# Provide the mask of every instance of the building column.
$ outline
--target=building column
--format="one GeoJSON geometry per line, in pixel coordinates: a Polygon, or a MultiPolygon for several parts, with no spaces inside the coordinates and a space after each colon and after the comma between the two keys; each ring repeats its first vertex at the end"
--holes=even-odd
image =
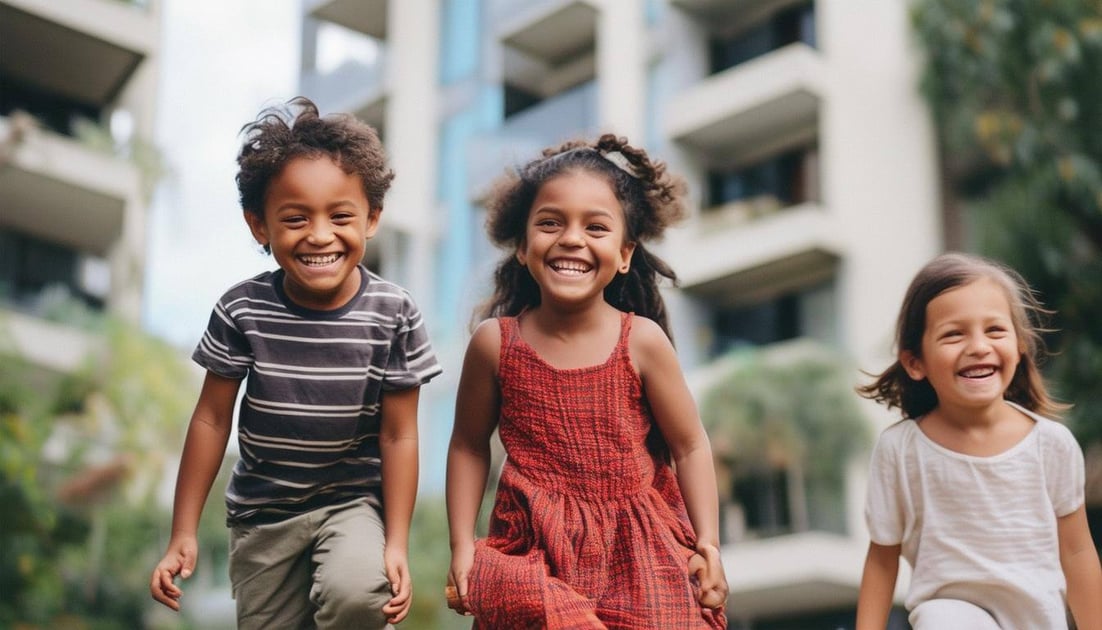
{"type": "Polygon", "coordinates": [[[409,235],[409,252],[402,264],[407,265],[408,289],[413,293],[424,311],[428,311],[431,294],[433,253],[440,222],[436,209],[438,134],[437,80],[438,74],[439,2],[432,0],[389,0],[387,8],[386,146],[396,177],[384,205],[384,223],[409,235]]]}
{"type": "Polygon", "coordinates": [[[645,18],[645,3],[640,1],[604,0],[598,3],[600,14],[598,20],[596,50],[596,60],[598,84],[598,120],[600,130],[625,135],[634,145],[644,145],[646,130],[647,72],[647,28],[645,18]]]}

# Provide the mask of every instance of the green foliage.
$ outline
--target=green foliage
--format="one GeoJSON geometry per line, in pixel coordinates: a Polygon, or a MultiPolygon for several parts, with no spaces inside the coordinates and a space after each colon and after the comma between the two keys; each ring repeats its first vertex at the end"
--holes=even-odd
{"type": "MultiPolygon", "coordinates": [[[[870,429],[853,392],[853,369],[832,352],[809,341],[798,341],[761,350],[741,351],[724,359],[727,366],[721,377],[701,396],[701,417],[710,438],[717,463],[736,477],[771,470],[799,471],[806,481],[811,524],[819,528],[834,521],[837,502],[823,499],[840,499],[846,464],[850,458],[870,444],[870,429]]],[[[731,481],[719,479],[722,488],[731,481]]]]}
{"type": "Polygon", "coordinates": [[[1060,396],[1076,404],[1068,420],[1083,442],[1102,442],[1102,391],[1096,385],[1102,377],[1102,330],[1095,315],[1102,307],[1102,189],[1102,5],[1095,0],[920,0],[914,4],[914,29],[927,58],[921,88],[934,114],[951,183],[967,210],[970,247],[1018,268],[1055,314],[1051,324],[1059,331],[1048,336],[1049,347],[1056,352],[1046,370],[1060,396]]]}
{"type": "Polygon", "coordinates": [[[167,527],[167,512],[155,502],[155,491],[164,470],[167,455],[178,451],[190,404],[199,386],[174,349],[121,322],[100,322],[102,345],[83,370],[59,377],[22,362],[6,343],[0,350],[0,498],[9,514],[0,520],[0,627],[119,629],[140,627],[149,604],[148,577],[164,545],[156,536],[167,527]]]}
{"type": "Polygon", "coordinates": [[[443,594],[451,559],[446,508],[443,496],[418,497],[410,533],[410,568],[414,583],[414,598],[410,614],[400,627],[446,630],[470,628],[470,619],[459,615],[447,608],[443,594]]]}

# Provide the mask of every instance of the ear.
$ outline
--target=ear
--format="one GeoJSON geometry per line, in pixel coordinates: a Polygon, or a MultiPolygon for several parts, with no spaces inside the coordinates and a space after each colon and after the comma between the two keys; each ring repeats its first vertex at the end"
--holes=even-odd
{"type": "Polygon", "coordinates": [[[516,259],[520,265],[520,266],[525,267],[527,263],[526,258],[526,243],[523,241],[518,244],[515,254],[516,259]]]}
{"type": "Polygon", "coordinates": [[[923,360],[910,351],[904,350],[899,353],[899,359],[900,363],[910,378],[916,381],[920,381],[926,379],[926,373],[923,360]]]}
{"type": "Polygon", "coordinates": [[[249,227],[254,238],[261,246],[266,247],[270,245],[270,240],[265,223],[262,217],[255,213],[248,210],[243,211],[244,218],[249,227]]]}
{"type": "Polygon", "coordinates": [[[365,240],[368,240],[374,237],[378,230],[382,209],[381,207],[368,209],[367,224],[365,232],[365,240]]]}
{"type": "Polygon", "coordinates": [[[626,274],[630,269],[631,260],[637,244],[633,242],[626,242],[621,248],[621,255],[622,263],[618,270],[622,274],[626,274]]]}

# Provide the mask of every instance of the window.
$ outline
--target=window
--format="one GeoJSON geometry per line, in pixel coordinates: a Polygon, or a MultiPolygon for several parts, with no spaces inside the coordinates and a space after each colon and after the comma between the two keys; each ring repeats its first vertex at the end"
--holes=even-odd
{"type": "Polygon", "coordinates": [[[109,279],[104,279],[105,265],[101,259],[87,257],[76,251],[26,234],[0,229],[0,297],[18,306],[32,308],[40,293],[47,288],[60,286],[68,290],[72,296],[95,308],[102,308],[109,285],[109,279]]]}
{"type": "Polygon", "coordinates": [[[779,11],[763,22],[732,36],[719,35],[712,38],[709,47],[711,72],[715,74],[789,44],[801,42],[814,47],[816,45],[814,4],[810,2],[779,11]]]}
{"type": "Polygon", "coordinates": [[[715,169],[708,173],[708,191],[711,209],[728,203],[753,200],[764,197],[772,198],[782,207],[817,200],[817,147],[811,146],[791,150],[759,162],[731,169],[715,169]]]}

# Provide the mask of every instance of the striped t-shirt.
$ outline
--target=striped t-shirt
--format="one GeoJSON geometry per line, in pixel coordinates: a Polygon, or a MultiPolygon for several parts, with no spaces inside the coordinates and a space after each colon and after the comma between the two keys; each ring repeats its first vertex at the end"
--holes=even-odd
{"type": "Polygon", "coordinates": [[[358,296],[336,311],[314,311],[292,303],[283,290],[284,271],[264,272],[229,289],[216,304],[205,333],[192,357],[199,365],[225,378],[247,378],[245,396],[240,406],[238,429],[240,456],[226,491],[227,523],[272,522],[363,496],[379,504],[381,483],[379,435],[382,392],[421,386],[441,372],[419,311],[408,292],[361,267],[361,288],[358,296]]]}

